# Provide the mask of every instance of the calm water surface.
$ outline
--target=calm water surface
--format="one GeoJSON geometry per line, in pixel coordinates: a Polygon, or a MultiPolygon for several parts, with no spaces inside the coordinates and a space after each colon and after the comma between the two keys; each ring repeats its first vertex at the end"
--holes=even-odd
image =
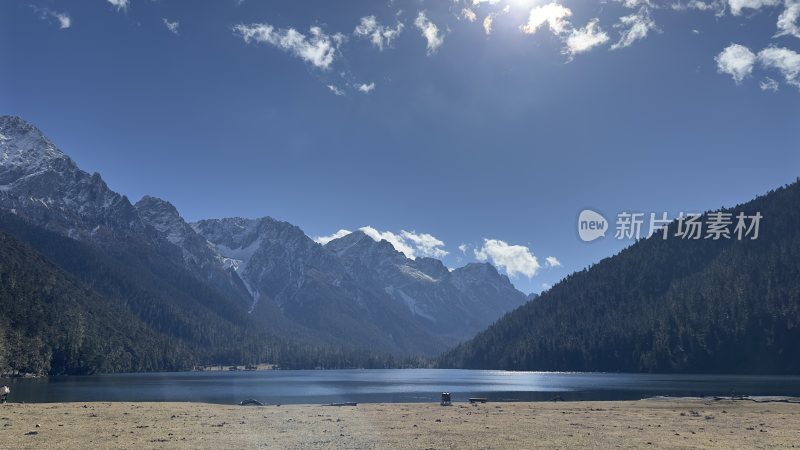
{"type": "Polygon", "coordinates": [[[275,371],[235,372],[151,373],[1,380],[13,389],[9,401],[42,402],[121,401],[187,401],[231,404],[250,398],[269,403],[394,402],[437,402],[441,391],[450,391],[456,401],[474,397],[486,397],[493,401],[550,400],[557,395],[566,400],[613,400],[638,399],[653,396],[765,395],[800,396],[800,377],[774,376],[686,375],[582,373],[520,372],[467,370],[408,369],[384,370],[275,371]]]}

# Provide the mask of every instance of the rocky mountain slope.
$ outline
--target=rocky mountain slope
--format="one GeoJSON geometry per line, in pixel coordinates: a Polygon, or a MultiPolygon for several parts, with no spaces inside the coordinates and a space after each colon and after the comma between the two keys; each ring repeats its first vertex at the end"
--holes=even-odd
{"type": "MultiPolygon", "coordinates": [[[[188,224],[170,202],[147,195],[134,205],[126,197],[111,190],[98,174],[87,174],[32,125],[14,116],[1,116],[0,121],[0,211],[6,214],[3,225],[16,236],[82,282],[103,287],[98,294],[122,300],[140,319],[160,333],[179,333],[187,345],[196,345],[201,337],[195,328],[205,319],[235,330],[323,346],[332,345],[358,353],[432,354],[470,337],[497,318],[527,301],[514,287],[490,265],[472,265],[450,272],[440,261],[428,258],[408,259],[386,242],[375,242],[358,232],[323,246],[314,242],[294,225],[267,217],[259,219],[214,219],[188,224]],[[93,264],[79,263],[63,252],[45,246],[26,226],[80,242],[93,264]],[[168,325],[170,321],[191,323],[192,331],[168,325]],[[138,292],[135,302],[121,293],[138,292]]],[[[62,241],[57,248],[70,246],[62,241]]]]}

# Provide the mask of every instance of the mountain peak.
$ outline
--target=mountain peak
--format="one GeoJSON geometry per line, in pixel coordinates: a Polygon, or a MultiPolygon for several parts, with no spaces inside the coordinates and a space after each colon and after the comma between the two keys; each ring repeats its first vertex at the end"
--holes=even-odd
{"type": "Polygon", "coordinates": [[[500,276],[500,275],[496,268],[491,264],[487,262],[473,262],[455,270],[454,273],[457,272],[477,274],[482,274],[496,276],[500,276]]]}
{"type": "Polygon", "coordinates": [[[167,240],[174,244],[179,244],[184,240],[188,226],[182,218],[176,208],[169,202],[159,198],[150,196],[145,196],[134,205],[134,206],[142,219],[147,223],[165,236],[167,240]]]}
{"type": "Polygon", "coordinates": [[[230,248],[242,248],[247,247],[259,239],[277,239],[285,242],[290,240],[297,241],[303,241],[307,240],[313,243],[300,228],[287,222],[279,220],[267,216],[255,219],[238,217],[218,219],[206,219],[191,224],[192,228],[211,242],[224,245],[230,248]]]}
{"type": "Polygon", "coordinates": [[[36,127],[18,116],[4,115],[0,117],[0,132],[4,135],[19,135],[31,133],[36,133],[39,137],[43,137],[41,131],[36,127]]]}
{"type": "Polygon", "coordinates": [[[160,210],[171,215],[179,216],[177,209],[170,202],[157,197],[146,195],[145,194],[135,205],[137,209],[155,209],[160,210]]]}
{"type": "Polygon", "coordinates": [[[360,229],[340,238],[335,239],[327,243],[325,247],[340,256],[345,256],[355,250],[360,255],[371,255],[379,259],[397,259],[401,256],[403,260],[407,259],[405,255],[397,250],[391,243],[385,240],[376,241],[360,229]]]}
{"type": "Polygon", "coordinates": [[[69,166],[75,166],[50,140],[45,137],[39,129],[26,121],[16,116],[0,116],[0,184],[6,184],[26,175],[37,172],[54,166],[53,161],[69,161],[69,166]]]}

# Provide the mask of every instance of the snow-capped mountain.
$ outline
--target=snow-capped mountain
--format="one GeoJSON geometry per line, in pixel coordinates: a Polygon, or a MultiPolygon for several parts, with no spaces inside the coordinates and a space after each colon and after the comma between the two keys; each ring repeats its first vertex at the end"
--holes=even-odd
{"type": "Polygon", "coordinates": [[[79,169],[75,163],[63,153],[36,128],[20,118],[12,116],[1,116],[0,121],[0,207],[19,215],[35,224],[79,240],[110,241],[123,236],[147,234],[146,227],[127,198],[111,190],[97,173],[91,175],[79,169]]]}
{"type": "Polygon", "coordinates": [[[287,318],[296,323],[339,340],[401,353],[429,352],[428,348],[444,348],[445,342],[425,330],[403,306],[398,304],[383,292],[359,284],[348,272],[337,256],[312,240],[299,227],[267,217],[259,219],[232,218],[215,220],[205,220],[192,224],[193,228],[210,242],[224,263],[235,269],[257,300],[253,313],[257,315],[264,308],[276,305],[287,318]]]}
{"type": "Polygon", "coordinates": [[[99,174],[87,174],[32,125],[17,117],[1,116],[0,129],[0,208],[34,225],[92,245],[109,254],[134,258],[137,267],[167,267],[176,273],[147,275],[166,281],[164,287],[192,298],[199,292],[213,291],[219,303],[206,303],[218,315],[231,307],[257,325],[276,333],[395,353],[435,353],[480,331],[497,318],[525,302],[525,297],[489,264],[472,264],[451,272],[439,260],[427,258],[408,259],[386,241],[376,242],[360,231],[320,246],[296,226],[272,218],[250,219],[235,218],[204,220],[189,225],[170,202],[147,195],[134,205],[108,187],[99,174]]]}
{"type": "Polygon", "coordinates": [[[180,215],[176,208],[170,202],[151,196],[145,196],[134,205],[141,219],[158,233],[165,240],[180,249],[185,266],[200,279],[210,284],[221,291],[230,293],[247,304],[251,310],[259,297],[253,295],[234,269],[228,266],[209,242],[195,231],[180,215]]]}
{"type": "Polygon", "coordinates": [[[324,247],[338,256],[348,269],[348,273],[362,284],[375,286],[385,292],[397,302],[406,306],[419,322],[433,332],[455,342],[465,339],[482,330],[502,315],[525,303],[526,296],[515,289],[506,276],[499,274],[495,268],[489,264],[472,263],[452,271],[448,270],[440,260],[429,258],[409,259],[386,241],[377,242],[360,230],[329,242],[324,247]]]}

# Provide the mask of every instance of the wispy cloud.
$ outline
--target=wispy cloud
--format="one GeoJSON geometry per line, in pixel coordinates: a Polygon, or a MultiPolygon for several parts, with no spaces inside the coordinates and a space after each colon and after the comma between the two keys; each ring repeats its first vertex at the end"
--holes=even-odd
{"type": "Polygon", "coordinates": [[[562,266],[561,262],[555,257],[553,256],[549,256],[545,258],[545,263],[546,267],[560,267],[562,266]]]}
{"type": "Polygon", "coordinates": [[[477,20],[477,15],[472,9],[468,8],[463,8],[461,12],[461,17],[465,19],[470,22],[475,22],[473,21],[477,20]]]}
{"type": "Polygon", "coordinates": [[[786,83],[796,87],[800,88],[800,54],[790,49],[777,47],[769,47],[758,52],[758,61],[764,68],[776,70],[783,76],[786,83]]]}
{"type": "MultiPolygon", "coordinates": [[[[411,259],[419,257],[426,257],[441,258],[449,254],[444,248],[444,242],[431,234],[402,230],[398,233],[387,231],[381,231],[371,226],[360,227],[359,230],[377,242],[384,240],[390,243],[395,249],[411,259]]],[[[315,242],[325,245],[331,241],[351,234],[351,230],[341,229],[336,232],[327,236],[318,236],[314,238],[315,242]]]]}
{"type": "Polygon", "coordinates": [[[179,35],[179,22],[177,21],[170,22],[167,18],[162,18],[162,21],[166,28],[172,33],[176,35],[179,35]]]}
{"type": "Polygon", "coordinates": [[[535,7],[530,10],[528,19],[526,23],[519,28],[526,34],[535,34],[543,25],[547,24],[551,31],[555,34],[560,34],[566,31],[569,26],[569,22],[568,18],[572,16],[572,12],[569,8],[557,3],[554,2],[535,7]]]}
{"type": "Polygon", "coordinates": [[[445,256],[449,253],[441,247],[445,245],[443,241],[429,234],[402,230],[399,234],[388,231],[380,231],[370,226],[366,226],[359,229],[376,241],[385,240],[391,244],[397,250],[401,252],[407,257],[411,259],[418,257],[429,257],[440,258],[445,256]]]}
{"type": "Polygon", "coordinates": [[[726,0],[712,0],[708,1],[704,0],[689,0],[691,1],[684,2],[676,1],[670,5],[671,9],[675,11],[689,11],[693,10],[702,11],[713,11],[718,15],[723,15],[726,7],[726,0]]]}
{"type": "Polygon", "coordinates": [[[449,254],[449,252],[443,249],[444,242],[430,234],[424,233],[417,233],[414,231],[408,231],[402,230],[401,235],[405,240],[413,244],[416,256],[430,257],[437,258],[441,258],[449,254]]]}
{"type": "Polygon", "coordinates": [[[556,2],[552,2],[547,4],[534,7],[529,11],[527,22],[519,28],[523,33],[533,34],[546,25],[552,33],[560,37],[564,45],[562,52],[571,58],[580,53],[588,51],[597,46],[607,43],[609,39],[608,35],[601,29],[598,18],[590,19],[586,25],[580,28],[574,28],[569,19],[573,15],[572,10],[556,2]]]}
{"type": "Polygon", "coordinates": [[[334,85],[330,84],[331,85],[327,85],[327,87],[334,95],[339,96],[344,96],[346,95],[344,91],[340,88],[334,85]]]}
{"type": "Polygon", "coordinates": [[[415,258],[415,250],[407,243],[403,237],[390,231],[380,231],[370,226],[366,226],[359,229],[374,240],[379,241],[384,240],[388,242],[398,251],[402,252],[407,257],[413,259],[415,258]]]}
{"type": "Polygon", "coordinates": [[[427,44],[427,51],[429,55],[435,53],[444,41],[444,36],[440,31],[437,25],[428,19],[425,11],[420,11],[414,23],[417,28],[419,29],[427,44]]]}
{"type": "Polygon", "coordinates": [[[351,231],[345,229],[341,229],[336,232],[330,235],[326,236],[318,236],[313,238],[314,241],[320,244],[324,245],[333,240],[338,239],[347,235],[351,234],[351,231]]]}
{"type": "Polygon", "coordinates": [[[769,77],[765,77],[759,84],[761,90],[768,91],[777,92],[779,89],[779,83],[775,80],[769,77]]]}
{"type": "Polygon", "coordinates": [[[482,25],[484,29],[484,31],[486,35],[490,35],[491,34],[493,29],[494,15],[490,14],[484,18],[482,25]]]}
{"type": "Polygon", "coordinates": [[[510,5],[508,4],[503,8],[498,11],[491,12],[486,15],[482,23],[484,31],[487,36],[491,34],[494,28],[494,22],[495,18],[502,14],[507,14],[510,10],[510,5]]]}
{"type": "Polygon", "coordinates": [[[502,240],[492,239],[484,239],[484,243],[482,247],[474,250],[475,258],[480,261],[490,261],[497,267],[501,268],[511,277],[519,275],[523,275],[529,278],[533,277],[541,267],[536,256],[535,257],[529,248],[521,245],[510,245],[502,240]]]}
{"type": "Polygon", "coordinates": [[[631,9],[637,8],[643,6],[652,6],[652,0],[614,0],[619,3],[620,3],[627,8],[633,8],[631,9]]]}
{"type": "Polygon", "coordinates": [[[278,29],[268,24],[255,23],[257,24],[245,25],[241,24],[234,27],[233,31],[242,37],[246,43],[254,42],[267,43],[283,50],[321,69],[328,69],[335,60],[339,47],[344,40],[344,36],[338,33],[331,35],[325,34],[320,27],[311,27],[307,36],[293,28],[285,29],[278,29]]]}
{"type": "Polygon", "coordinates": [[[37,13],[42,20],[49,21],[54,19],[58,24],[60,29],[67,29],[71,27],[72,21],[70,17],[67,13],[63,12],[59,12],[52,10],[48,8],[41,8],[34,5],[29,6],[37,13]]]}
{"type": "Polygon", "coordinates": [[[646,38],[650,31],[657,30],[655,22],[651,18],[649,8],[642,7],[637,13],[626,16],[620,17],[619,22],[613,27],[622,29],[620,40],[611,46],[612,50],[628,47],[638,40],[646,38]]]}
{"type": "Polygon", "coordinates": [[[374,82],[372,82],[368,84],[361,84],[357,86],[358,90],[363,93],[368,94],[374,90],[376,86],[374,82]]]}
{"type": "Polygon", "coordinates": [[[565,45],[563,52],[571,57],[579,53],[588,51],[597,46],[605,44],[609,41],[609,37],[601,28],[599,24],[599,19],[595,18],[590,20],[584,27],[576,29],[572,29],[564,41],[565,45]]]}
{"type": "Polygon", "coordinates": [[[784,10],[779,17],[777,23],[778,32],[775,37],[785,36],[789,35],[800,38],[800,0],[787,0],[785,9],[784,10]]]}
{"type": "Polygon", "coordinates": [[[118,11],[125,10],[129,7],[131,1],[127,0],[107,0],[110,4],[117,8],[118,11]]]}
{"type": "Polygon", "coordinates": [[[394,28],[379,24],[375,16],[361,17],[359,25],[356,26],[354,33],[357,37],[370,39],[373,45],[382,51],[386,47],[391,47],[394,40],[400,35],[405,26],[399,21],[394,28]]]}
{"type": "Polygon", "coordinates": [[[756,10],[766,7],[775,6],[781,3],[784,0],[728,0],[728,5],[732,15],[741,15],[745,9],[756,10]]]}

